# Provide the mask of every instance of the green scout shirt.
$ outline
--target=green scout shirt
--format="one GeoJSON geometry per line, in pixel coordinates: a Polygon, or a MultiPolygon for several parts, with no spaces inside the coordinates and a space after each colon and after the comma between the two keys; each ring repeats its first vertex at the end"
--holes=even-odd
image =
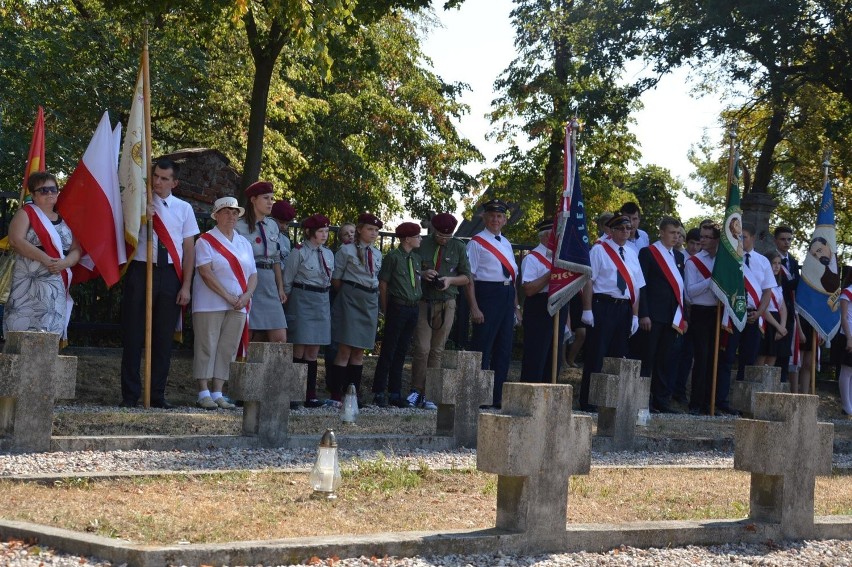
{"type": "Polygon", "coordinates": [[[407,253],[399,246],[384,256],[378,279],[388,284],[388,295],[406,303],[411,303],[419,301],[422,295],[421,284],[421,258],[415,249],[407,253]]]}
{"type": "MultiPolygon", "coordinates": [[[[446,245],[441,247],[439,260],[438,250],[439,246],[432,235],[423,238],[418,252],[423,261],[422,266],[423,270],[434,269],[437,262],[439,277],[452,277],[463,275],[471,277],[471,272],[469,260],[467,256],[465,245],[461,240],[454,238],[449,239],[446,245]]],[[[427,283],[423,288],[423,299],[438,301],[444,301],[455,298],[458,294],[459,286],[451,285],[445,290],[439,291],[427,283]]]]}

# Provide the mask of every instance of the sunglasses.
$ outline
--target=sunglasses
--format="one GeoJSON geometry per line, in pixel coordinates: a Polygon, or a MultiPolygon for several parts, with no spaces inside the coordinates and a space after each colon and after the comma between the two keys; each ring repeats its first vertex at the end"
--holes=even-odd
{"type": "Polygon", "coordinates": [[[54,186],[44,186],[33,191],[36,193],[40,193],[44,195],[49,194],[57,194],[59,191],[58,187],[54,186]]]}

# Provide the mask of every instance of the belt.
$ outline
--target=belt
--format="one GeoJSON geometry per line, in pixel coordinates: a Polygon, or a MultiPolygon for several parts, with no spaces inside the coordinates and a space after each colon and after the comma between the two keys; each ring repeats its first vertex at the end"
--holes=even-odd
{"type": "Polygon", "coordinates": [[[257,269],[272,269],[275,264],[257,263],[256,264],[257,269]]]}
{"type": "Polygon", "coordinates": [[[498,285],[507,286],[512,285],[512,281],[508,280],[500,281],[490,281],[476,280],[474,283],[475,287],[477,284],[482,285],[494,285],[494,286],[498,285]]]}
{"type": "MultiPolygon", "coordinates": [[[[166,268],[170,268],[174,269],[172,264],[170,263],[164,266],[159,266],[156,261],[152,261],[152,265],[154,269],[166,268]]],[[[147,262],[144,260],[134,260],[131,262],[138,263],[143,265],[147,265],[147,262]]]]}
{"type": "Polygon", "coordinates": [[[341,280],[342,282],[351,286],[357,289],[370,293],[377,293],[379,288],[372,288],[347,280],[341,280]]]}
{"type": "Polygon", "coordinates": [[[616,298],[611,296],[607,294],[599,293],[594,293],[593,296],[593,300],[606,302],[616,304],[627,303],[631,300],[624,298],[616,298]]]}
{"type": "Polygon", "coordinates": [[[390,295],[390,300],[394,303],[398,305],[410,307],[414,307],[419,305],[419,301],[406,301],[390,295]]]}
{"type": "Polygon", "coordinates": [[[301,289],[308,291],[320,293],[327,293],[330,289],[327,287],[321,287],[304,284],[294,282],[291,287],[301,289]]]}

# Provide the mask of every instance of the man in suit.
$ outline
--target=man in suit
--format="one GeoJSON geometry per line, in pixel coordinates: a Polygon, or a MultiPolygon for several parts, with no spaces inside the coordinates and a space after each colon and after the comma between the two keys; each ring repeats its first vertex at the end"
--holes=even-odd
{"type": "Polygon", "coordinates": [[[642,375],[651,377],[651,411],[655,413],[680,413],[670,407],[671,390],[666,378],[669,347],[674,341],[677,333],[685,333],[687,326],[684,299],[684,255],[674,248],[680,235],[681,222],[671,217],[663,217],[659,225],[659,240],[652,245],[641,249],[639,253],[639,261],[646,284],[640,291],[639,320],[643,344],[642,353],[642,375]]]}
{"type": "Polygon", "coordinates": [[[783,276],[784,280],[782,285],[783,295],[788,314],[786,324],[787,336],[782,340],[784,344],[780,345],[783,350],[776,358],[776,366],[781,367],[781,382],[787,382],[792,343],[794,339],[795,309],[795,300],[794,296],[800,275],[800,264],[789,252],[793,238],[793,230],[787,226],[778,226],[774,231],[774,240],[776,248],[781,256],[783,276]]]}
{"type": "Polygon", "coordinates": [[[638,316],[639,293],[645,282],[636,252],[626,244],[631,230],[631,220],[625,215],[616,215],[606,223],[611,232],[611,238],[603,239],[594,245],[590,251],[591,277],[583,288],[583,311],[581,320],[587,327],[586,352],[579,397],[580,409],[584,411],[596,411],[596,407],[588,403],[591,374],[601,370],[604,357],[622,358],[628,355],[628,340],[639,328],[638,316]]]}

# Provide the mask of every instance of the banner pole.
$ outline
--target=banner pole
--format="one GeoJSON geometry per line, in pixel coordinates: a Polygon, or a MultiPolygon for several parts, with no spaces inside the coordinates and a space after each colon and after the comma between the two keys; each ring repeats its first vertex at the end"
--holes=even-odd
{"type": "Polygon", "coordinates": [[[143,403],[145,408],[149,408],[151,401],[152,324],[152,308],[153,300],[152,296],[153,278],[153,220],[147,209],[152,205],[152,165],[151,161],[152,153],[151,125],[149,60],[148,41],[148,29],[146,24],[144,32],[144,41],[142,54],[145,145],[145,158],[143,162],[149,170],[144,172],[146,181],[146,232],[147,236],[146,249],[146,303],[144,377],[143,390],[143,403]]]}
{"type": "Polygon", "coordinates": [[[559,347],[559,311],[553,316],[553,327],[552,350],[551,384],[557,384],[557,375],[558,357],[560,356],[559,347]]]}

